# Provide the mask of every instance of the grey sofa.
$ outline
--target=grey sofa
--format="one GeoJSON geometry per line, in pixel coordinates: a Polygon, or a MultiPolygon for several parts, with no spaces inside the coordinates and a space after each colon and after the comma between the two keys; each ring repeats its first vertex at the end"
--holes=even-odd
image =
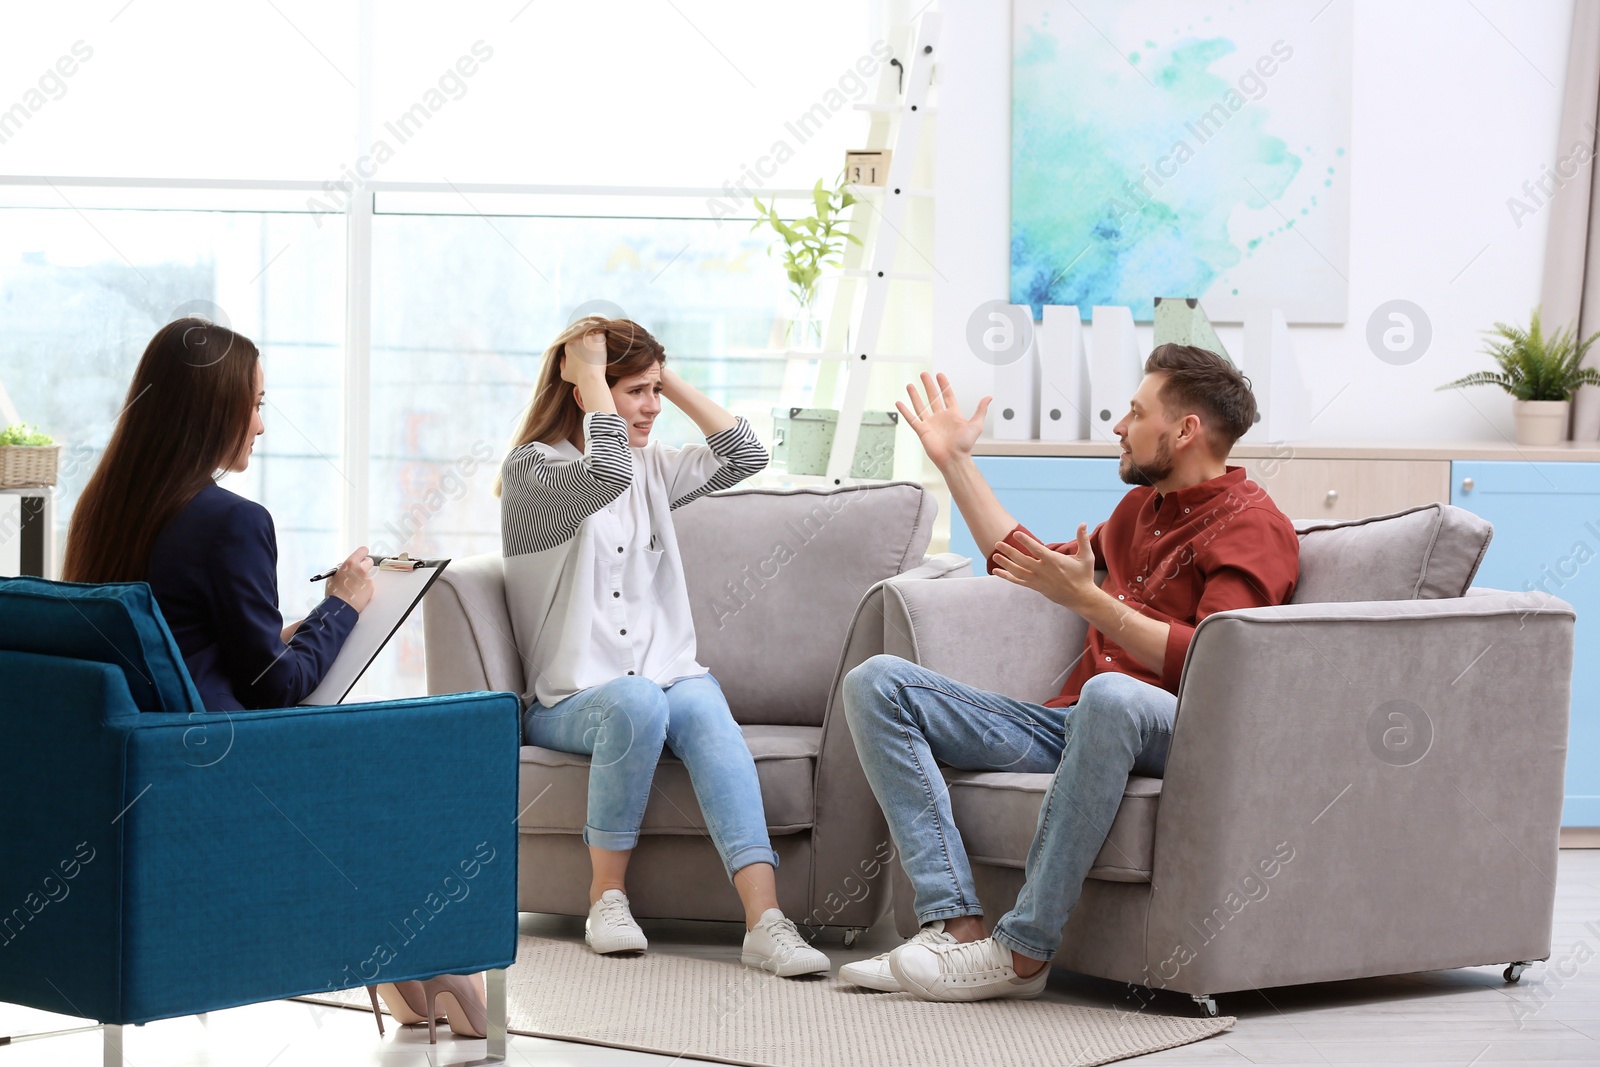
{"type": "MultiPolygon", "coordinates": [[[[1468,589],[1492,533],[1486,522],[1453,506],[1433,505],[1356,522],[1301,524],[1301,581],[1290,606],[1217,613],[1198,626],[1185,665],[1165,779],[1130,777],[1114,824],[1065,931],[1056,966],[1137,986],[1185,992],[1214,1015],[1214,994],[1253,988],[1489,964],[1520,964],[1549,957],[1573,653],[1573,610],[1548,594],[1468,589]]],[[[885,650],[971,684],[1030,700],[1053,696],[1084,641],[1085,623],[1061,607],[995,577],[937,582],[893,581],[885,586],[885,650]]],[[[945,771],[987,914],[996,918],[1014,903],[1049,775],[945,771]]],[[[895,920],[903,937],[916,932],[909,883],[895,864],[895,920]]]]}
{"type": "MultiPolygon", "coordinates": [[[[843,665],[882,651],[881,581],[896,575],[931,577],[969,573],[964,556],[925,557],[936,505],[918,484],[892,483],[830,490],[737,490],[703,497],[674,514],[696,627],[700,660],[718,678],[755,757],[770,834],[780,858],[776,883],[782,909],[798,922],[847,928],[848,940],[887,912],[890,848],[885,825],[860,768],[838,699],[843,665]]],[[[629,902],[638,917],[743,921],[743,910],[709,839],[685,767],[668,753],[662,759],[629,872],[629,902]]],[[[424,601],[425,653],[429,693],[487,690],[526,692],[523,666],[511,636],[500,555],[489,554],[453,561],[424,601]]],[[[582,915],[588,911],[589,859],[580,835],[585,821],[588,758],[526,745],[521,749],[518,904],[522,911],[582,915]]]]}

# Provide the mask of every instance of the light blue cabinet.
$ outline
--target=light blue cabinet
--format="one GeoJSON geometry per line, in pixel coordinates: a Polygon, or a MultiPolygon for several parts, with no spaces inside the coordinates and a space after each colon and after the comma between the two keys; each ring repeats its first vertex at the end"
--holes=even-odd
{"type": "Polygon", "coordinates": [[[1537,587],[1572,604],[1577,612],[1571,713],[1563,825],[1600,827],[1600,660],[1594,647],[1600,631],[1600,462],[1550,462],[1458,461],[1452,464],[1451,502],[1492,522],[1495,535],[1473,584],[1518,592],[1537,587]]]}
{"type": "MultiPolygon", "coordinates": [[[[1078,522],[1088,523],[1091,530],[1108,517],[1130,487],[1119,478],[1116,458],[977,456],[974,463],[1009,512],[1043,541],[1058,542],[1074,539],[1078,522]]],[[[951,551],[972,558],[974,573],[983,574],[987,552],[980,551],[958,510],[951,519],[951,551]]]]}

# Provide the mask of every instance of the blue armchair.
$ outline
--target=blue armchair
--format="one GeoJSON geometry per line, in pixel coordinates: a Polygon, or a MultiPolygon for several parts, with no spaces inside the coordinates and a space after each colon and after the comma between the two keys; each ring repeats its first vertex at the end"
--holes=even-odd
{"type": "Polygon", "coordinates": [[[106,1026],[107,1063],[120,1047],[120,1026],[273,999],[446,973],[490,972],[491,1054],[504,1052],[504,969],[515,956],[519,703],[510,694],[474,693],[358,705],[225,713],[205,712],[146,584],[82,585],[20,578],[0,580],[0,804],[0,1000],[100,1021],[106,1026]]]}

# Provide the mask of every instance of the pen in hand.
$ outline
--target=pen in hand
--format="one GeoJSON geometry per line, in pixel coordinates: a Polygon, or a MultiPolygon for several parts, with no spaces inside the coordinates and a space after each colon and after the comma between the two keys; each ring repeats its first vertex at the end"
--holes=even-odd
{"type": "MultiPolygon", "coordinates": [[[[391,557],[383,556],[371,557],[379,569],[387,570],[408,571],[414,570],[422,561],[412,559],[406,552],[397,557],[391,557]]],[[[331,578],[337,573],[342,564],[310,578],[313,583],[331,578]]]]}

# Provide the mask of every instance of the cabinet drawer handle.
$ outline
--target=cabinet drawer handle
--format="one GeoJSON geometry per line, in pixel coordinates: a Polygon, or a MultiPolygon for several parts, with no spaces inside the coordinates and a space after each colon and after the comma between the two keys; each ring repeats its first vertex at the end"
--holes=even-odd
{"type": "Polygon", "coordinates": [[[1327,491],[1325,502],[1327,506],[1332,506],[1337,502],[1338,496],[1337,490],[1331,489],[1327,491]]]}
{"type": "Polygon", "coordinates": [[[1471,492],[1475,487],[1475,482],[1473,478],[1467,477],[1462,480],[1461,486],[1462,492],[1471,492]]]}

